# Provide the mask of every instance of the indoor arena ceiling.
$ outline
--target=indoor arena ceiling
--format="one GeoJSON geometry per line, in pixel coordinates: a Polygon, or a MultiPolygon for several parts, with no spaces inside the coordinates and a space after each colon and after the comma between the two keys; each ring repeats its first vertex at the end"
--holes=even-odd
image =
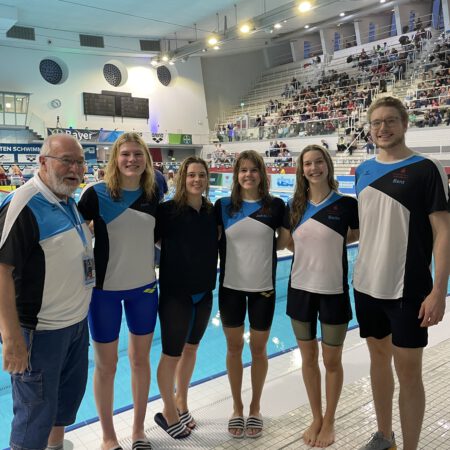
{"type": "MultiPolygon", "coordinates": [[[[420,0],[386,0],[384,4],[377,0],[309,0],[314,7],[308,13],[300,14],[296,7],[303,0],[161,0],[68,0],[0,0],[0,28],[1,38],[0,45],[5,45],[5,32],[13,25],[34,28],[39,36],[48,38],[48,42],[56,35],[60,37],[67,33],[76,33],[108,37],[122,37],[152,40],[163,40],[161,49],[175,51],[190,45],[195,51],[184,53],[188,55],[198,52],[195,42],[203,41],[212,31],[226,37],[223,49],[227,51],[242,51],[260,48],[281,39],[289,39],[299,30],[305,33],[304,25],[321,25],[343,23],[354,20],[361,14],[390,14],[395,4],[420,0]],[[254,19],[254,28],[248,37],[244,38],[237,33],[237,29],[243,21],[254,19]],[[277,29],[272,28],[277,22],[282,26],[277,29]],[[338,16],[342,11],[347,15],[342,18],[338,16]]],[[[29,43],[15,39],[15,46],[22,44],[29,47],[29,43]]]]}

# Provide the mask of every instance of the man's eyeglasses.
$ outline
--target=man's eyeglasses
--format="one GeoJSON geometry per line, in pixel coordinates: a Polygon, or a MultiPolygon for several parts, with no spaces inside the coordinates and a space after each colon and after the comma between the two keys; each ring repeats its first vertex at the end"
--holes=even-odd
{"type": "Polygon", "coordinates": [[[61,162],[64,166],[69,167],[76,165],[78,169],[79,168],[84,167],[86,163],[84,159],[72,159],[64,157],[60,157],[47,155],[44,155],[45,158],[48,158],[55,159],[61,162]]]}
{"type": "Polygon", "coordinates": [[[383,123],[388,127],[392,127],[398,124],[398,123],[401,119],[398,117],[391,117],[393,118],[389,118],[382,120],[374,120],[370,122],[371,129],[372,128],[376,129],[380,128],[383,123]]]}

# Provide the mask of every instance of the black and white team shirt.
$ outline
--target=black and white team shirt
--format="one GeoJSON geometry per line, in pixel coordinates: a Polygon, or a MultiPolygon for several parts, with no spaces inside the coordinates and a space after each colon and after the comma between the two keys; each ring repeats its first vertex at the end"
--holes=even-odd
{"type": "Polygon", "coordinates": [[[122,190],[120,200],[112,200],[104,181],[88,185],[83,191],[78,206],[85,219],[94,221],[94,227],[95,241],[94,250],[96,269],[96,288],[111,291],[118,291],[138,288],[151,283],[156,279],[154,267],[154,234],[156,213],[158,204],[158,196],[156,192],[151,200],[147,200],[141,188],[132,191],[122,190]]]}
{"type": "MultiPolygon", "coordinates": [[[[292,236],[294,243],[294,255],[291,269],[290,286],[295,289],[327,295],[340,294],[348,291],[348,266],[346,246],[347,233],[349,228],[354,229],[359,229],[357,199],[332,191],[323,201],[317,204],[308,201],[304,214],[292,232],[292,236]]],[[[292,199],[288,204],[283,224],[284,228],[290,229],[290,214],[292,199]]]]}
{"type": "Polygon", "coordinates": [[[75,212],[76,206],[74,199],[69,198],[68,203],[60,202],[37,175],[6,198],[0,209],[0,262],[14,267],[13,273],[16,295],[16,305],[21,326],[28,329],[45,330],[61,329],[78,323],[86,317],[91,297],[92,288],[85,286],[83,258],[86,250],[77,226],[81,227],[85,236],[88,254],[92,252],[91,234],[83,219],[75,212]]]}
{"type": "Polygon", "coordinates": [[[219,243],[220,265],[220,285],[231,289],[250,292],[261,292],[274,289],[275,285],[276,257],[276,248],[275,231],[282,225],[285,207],[284,203],[281,199],[273,197],[269,207],[265,209],[260,201],[243,201],[241,210],[234,214],[230,213],[231,196],[217,200],[215,205],[218,223],[222,228],[222,235],[219,243]]]}
{"type": "Polygon", "coordinates": [[[378,299],[423,298],[428,295],[432,288],[432,279],[430,271],[433,243],[433,238],[429,215],[438,211],[448,211],[448,188],[447,177],[443,168],[437,161],[416,153],[405,159],[392,163],[381,162],[374,158],[363,163],[356,169],[356,188],[359,206],[360,234],[359,253],[354,272],[354,289],[378,299]]]}

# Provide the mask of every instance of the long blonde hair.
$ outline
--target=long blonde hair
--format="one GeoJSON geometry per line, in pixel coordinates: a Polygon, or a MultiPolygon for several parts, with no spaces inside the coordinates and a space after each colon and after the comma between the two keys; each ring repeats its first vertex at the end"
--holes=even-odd
{"type": "Polygon", "coordinates": [[[240,153],[235,163],[233,170],[233,175],[231,195],[230,213],[232,215],[241,210],[243,200],[241,193],[241,188],[238,179],[241,164],[245,159],[250,161],[257,167],[261,181],[258,187],[258,192],[261,198],[263,209],[267,209],[272,200],[269,190],[269,182],[264,161],[261,155],[254,150],[247,150],[240,153]]]}
{"type": "Polygon", "coordinates": [[[309,182],[304,175],[303,164],[303,159],[305,154],[311,151],[319,151],[322,155],[327,165],[328,171],[327,181],[330,189],[334,191],[338,191],[338,183],[334,178],[334,166],[330,155],[324,147],[315,144],[306,146],[302,151],[299,156],[296,163],[297,168],[296,171],[296,186],[290,210],[290,221],[291,231],[295,228],[305,212],[307,206],[309,186],[309,182]]]}
{"type": "Polygon", "coordinates": [[[186,187],[186,181],[188,169],[190,164],[201,164],[204,168],[206,172],[206,187],[204,195],[208,206],[212,206],[211,202],[210,202],[208,197],[209,191],[209,170],[206,162],[201,158],[197,156],[190,156],[183,160],[181,164],[177,174],[176,189],[173,199],[178,208],[183,208],[187,206],[188,202],[186,187]]]}
{"type": "Polygon", "coordinates": [[[155,178],[152,159],[148,147],[139,134],[133,132],[123,133],[114,143],[112,148],[111,155],[106,168],[104,179],[111,196],[115,201],[121,198],[120,175],[120,171],[118,167],[118,158],[121,145],[125,143],[132,142],[138,144],[143,151],[146,162],[145,169],[141,176],[140,182],[140,186],[143,190],[147,199],[151,199],[155,192],[155,178]]]}

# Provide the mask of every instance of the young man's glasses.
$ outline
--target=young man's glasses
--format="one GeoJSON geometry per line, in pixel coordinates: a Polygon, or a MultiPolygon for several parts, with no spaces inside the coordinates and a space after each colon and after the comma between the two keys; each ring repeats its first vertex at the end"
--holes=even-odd
{"type": "Polygon", "coordinates": [[[374,120],[370,122],[370,127],[374,129],[378,129],[382,126],[383,122],[387,127],[391,127],[396,126],[401,119],[398,117],[391,117],[393,118],[389,118],[382,120],[374,120]]]}

